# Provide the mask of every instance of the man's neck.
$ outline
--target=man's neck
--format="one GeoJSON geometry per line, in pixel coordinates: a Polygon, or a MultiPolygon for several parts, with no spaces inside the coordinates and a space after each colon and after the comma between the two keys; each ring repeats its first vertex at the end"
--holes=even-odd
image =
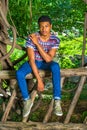
{"type": "Polygon", "coordinates": [[[40,35],[40,37],[42,41],[46,41],[49,40],[50,36],[50,34],[46,35],[40,35]]]}

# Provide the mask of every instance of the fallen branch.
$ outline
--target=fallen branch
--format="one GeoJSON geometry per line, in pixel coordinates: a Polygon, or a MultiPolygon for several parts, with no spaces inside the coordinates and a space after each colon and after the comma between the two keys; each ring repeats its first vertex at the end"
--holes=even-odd
{"type": "Polygon", "coordinates": [[[6,123],[0,122],[0,130],[87,130],[87,125],[83,124],[79,124],[78,122],[78,124],[74,123],[73,125],[73,123],[65,124],[57,122],[53,123],[51,123],[53,122],[44,124],[40,122],[26,122],[28,123],[24,122],[26,123],[18,122],[4,122],[6,123]]]}

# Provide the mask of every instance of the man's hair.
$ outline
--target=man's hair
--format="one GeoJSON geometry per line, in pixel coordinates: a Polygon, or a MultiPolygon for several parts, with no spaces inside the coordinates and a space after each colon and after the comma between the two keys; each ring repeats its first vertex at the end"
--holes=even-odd
{"type": "Polygon", "coordinates": [[[50,22],[48,23],[52,24],[50,17],[48,16],[42,15],[44,16],[39,17],[38,21],[38,25],[40,22],[50,22]]]}

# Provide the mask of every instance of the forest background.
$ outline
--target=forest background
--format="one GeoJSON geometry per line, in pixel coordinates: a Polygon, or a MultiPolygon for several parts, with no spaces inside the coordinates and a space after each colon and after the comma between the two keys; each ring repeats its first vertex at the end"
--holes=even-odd
{"type": "MultiPolygon", "coordinates": [[[[17,30],[17,43],[24,47],[26,39],[29,34],[34,32],[38,30],[38,28],[37,21],[39,16],[44,15],[48,15],[51,17],[53,26],[53,30],[51,30],[57,34],[61,41],[60,44],[60,48],[58,49],[56,58],[54,59],[58,62],[59,62],[61,68],[75,68],[81,66],[81,59],[83,44],[84,23],[85,14],[87,7],[84,1],[82,0],[54,0],[21,0],[16,0],[16,2],[12,0],[9,0],[9,10],[8,19],[9,23],[15,25],[15,26],[17,30]]],[[[21,55],[25,52],[22,51],[14,50],[13,54],[11,56],[12,61],[17,59],[21,55]]],[[[16,66],[15,65],[15,69],[19,69],[17,68],[25,61],[21,61],[23,62],[21,63],[16,66]]],[[[10,32],[9,33],[10,39],[12,39],[12,36],[10,32]]],[[[8,51],[9,49],[11,47],[8,47],[8,51]]],[[[85,51],[85,55],[87,52],[87,51],[85,51]]]]}

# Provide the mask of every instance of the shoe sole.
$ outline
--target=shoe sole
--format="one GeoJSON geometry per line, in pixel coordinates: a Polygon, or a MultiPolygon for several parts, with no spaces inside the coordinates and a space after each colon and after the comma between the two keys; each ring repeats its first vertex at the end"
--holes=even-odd
{"type": "Polygon", "coordinates": [[[55,115],[60,116],[64,115],[63,114],[59,114],[55,113],[55,115]]]}
{"type": "Polygon", "coordinates": [[[64,114],[55,114],[58,116],[62,116],[64,114]]]}
{"type": "Polygon", "coordinates": [[[32,103],[29,110],[27,114],[22,117],[27,117],[30,113],[31,109],[33,105],[33,103],[32,103]]]}
{"type": "Polygon", "coordinates": [[[62,116],[64,114],[62,113],[60,114],[55,112],[53,113],[58,116],[62,116]]]}

